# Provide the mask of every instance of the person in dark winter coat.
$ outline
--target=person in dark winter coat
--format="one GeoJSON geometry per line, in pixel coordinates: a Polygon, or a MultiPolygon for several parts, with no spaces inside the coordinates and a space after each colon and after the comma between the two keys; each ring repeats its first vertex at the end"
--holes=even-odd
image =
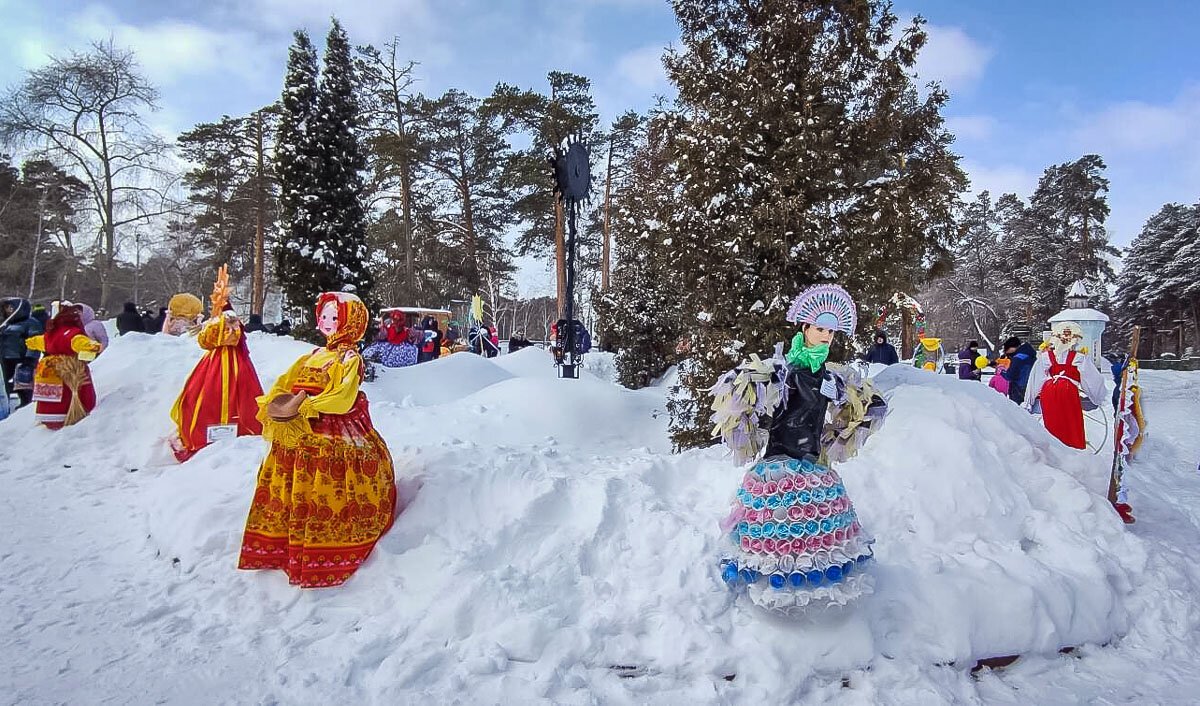
{"type": "Polygon", "coordinates": [[[981,378],[982,371],[976,367],[975,361],[978,356],[978,342],[972,340],[965,348],[958,353],[958,379],[979,381],[981,378]]]}
{"type": "Polygon", "coordinates": [[[468,336],[468,343],[472,352],[489,358],[494,357],[498,354],[498,347],[493,343],[490,330],[486,327],[473,326],[470,330],[468,336]]]}
{"type": "Polygon", "coordinates": [[[142,317],[137,311],[136,305],[132,302],[126,302],[121,313],[116,316],[116,325],[120,336],[130,332],[145,332],[145,325],[142,317]]]}
{"type": "Polygon", "coordinates": [[[259,314],[250,314],[248,322],[244,327],[244,331],[247,333],[258,331],[264,331],[266,330],[262,320],[262,316],[259,314]]]}
{"type": "Polygon", "coordinates": [[[1011,362],[1007,370],[1003,374],[1009,382],[1008,397],[1015,402],[1024,405],[1026,390],[1030,374],[1037,359],[1037,351],[1028,343],[1022,343],[1019,338],[1014,336],[1006,340],[1003,345],[1005,356],[1009,358],[1011,362]]]}
{"type": "Polygon", "coordinates": [[[291,325],[289,320],[283,319],[279,324],[275,326],[274,333],[279,336],[291,336],[291,325]]]}
{"type": "Polygon", "coordinates": [[[166,320],[168,311],[167,307],[161,307],[159,310],[157,315],[154,320],[154,325],[152,329],[147,331],[151,333],[157,333],[161,332],[166,320]]]}
{"type": "Polygon", "coordinates": [[[418,362],[426,362],[437,359],[440,354],[442,334],[435,317],[431,316],[426,316],[421,323],[421,329],[426,332],[424,342],[422,343],[419,351],[418,362]]]}
{"type": "Polygon", "coordinates": [[[1107,358],[1110,363],[1110,370],[1114,384],[1112,395],[1112,401],[1114,412],[1118,410],[1120,402],[1121,387],[1123,375],[1126,365],[1126,361],[1120,357],[1113,356],[1107,358]]]}
{"type": "Polygon", "coordinates": [[[511,353],[533,346],[532,342],[527,339],[523,332],[515,332],[510,338],[508,346],[508,352],[511,353]]]}
{"type": "MultiPolygon", "coordinates": [[[[583,354],[590,352],[592,345],[591,335],[582,322],[576,319],[574,322],[574,339],[577,352],[583,354]]],[[[557,321],[554,327],[559,339],[558,344],[560,347],[566,344],[567,320],[564,318],[557,321]]]]}
{"type": "Polygon", "coordinates": [[[43,331],[49,318],[49,313],[43,305],[40,304],[33,306],[31,318],[37,321],[42,328],[43,331]]]}
{"type": "MultiPolygon", "coordinates": [[[[15,378],[18,367],[24,364],[31,368],[37,364],[39,352],[27,349],[24,339],[44,333],[44,329],[40,322],[31,316],[32,308],[28,300],[21,298],[0,299],[0,362],[2,366],[5,394],[10,395],[14,392],[15,378]]],[[[32,389],[21,389],[16,391],[22,407],[31,402],[32,389]]]]}
{"type": "Polygon", "coordinates": [[[899,362],[898,354],[894,346],[888,343],[886,333],[881,330],[876,330],[874,338],[874,344],[865,357],[866,363],[877,363],[885,365],[893,365],[899,362]]]}

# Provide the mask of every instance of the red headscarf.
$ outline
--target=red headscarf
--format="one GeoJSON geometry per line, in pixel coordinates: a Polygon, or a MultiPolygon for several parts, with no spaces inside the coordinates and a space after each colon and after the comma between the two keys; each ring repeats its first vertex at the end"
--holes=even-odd
{"type": "Polygon", "coordinates": [[[84,325],[81,318],[81,307],[73,304],[64,303],[57,315],[46,322],[45,332],[47,336],[54,334],[58,330],[71,328],[78,329],[79,333],[83,332],[84,325]]]}
{"type": "Polygon", "coordinates": [[[316,308],[317,319],[327,303],[337,304],[338,328],[332,335],[327,336],[327,349],[334,351],[353,348],[364,335],[368,324],[369,314],[365,305],[356,295],[344,292],[326,292],[319,297],[316,308]]]}

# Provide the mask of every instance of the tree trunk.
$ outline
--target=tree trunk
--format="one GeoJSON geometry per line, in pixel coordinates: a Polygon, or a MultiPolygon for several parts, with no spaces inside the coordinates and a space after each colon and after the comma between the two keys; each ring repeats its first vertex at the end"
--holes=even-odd
{"type": "Polygon", "coordinates": [[[265,295],[264,270],[264,241],[265,237],[264,226],[265,195],[264,190],[264,156],[262,115],[260,111],[256,115],[256,135],[255,146],[257,159],[256,210],[256,229],[252,292],[251,297],[251,314],[263,315],[265,295]]]}
{"type": "Polygon", "coordinates": [[[402,221],[405,255],[405,272],[406,296],[416,301],[416,291],[413,234],[411,206],[411,177],[408,163],[405,158],[401,163],[401,191],[402,221]]]}
{"type": "Polygon", "coordinates": [[[608,154],[608,161],[606,173],[603,232],[601,291],[606,292],[609,287],[610,267],[611,209],[611,188],[613,164],[614,139],[611,135],[608,154]]]}
{"type": "Polygon", "coordinates": [[[916,343],[914,333],[914,324],[912,316],[907,308],[901,308],[902,329],[901,330],[901,351],[899,357],[904,358],[911,354],[915,349],[916,343]]]}
{"type": "Polygon", "coordinates": [[[1195,349],[1200,349],[1200,298],[1193,298],[1192,302],[1192,306],[1193,340],[1194,352],[1200,352],[1195,349]]]}
{"type": "Polygon", "coordinates": [[[102,255],[100,272],[101,286],[100,306],[108,309],[111,286],[111,272],[115,257],[115,240],[114,201],[115,189],[113,184],[112,165],[107,150],[107,136],[103,113],[98,116],[101,145],[100,156],[104,174],[104,198],[102,206],[102,224],[104,239],[104,251],[102,255]]]}
{"type": "MultiPolygon", "coordinates": [[[[467,248],[469,285],[472,292],[478,291],[480,284],[480,270],[478,259],[477,240],[473,215],[473,207],[471,195],[471,186],[467,171],[465,138],[461,119],[458,124],[458,155],[460,181],[459,186],[463,207],[463,214],[467,248]]],[[[498,316],[493,300],[493,313],[498,316]]]]}

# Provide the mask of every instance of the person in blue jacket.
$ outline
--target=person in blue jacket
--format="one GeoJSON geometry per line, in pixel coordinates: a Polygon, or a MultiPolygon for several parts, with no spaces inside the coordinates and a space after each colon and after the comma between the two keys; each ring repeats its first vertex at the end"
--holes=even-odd
{"type": "Polygon", "coordinates": [[[1018,337],[1013,336],[1006,340],[1003,345],[1005,356],[1009,358],[1011,362],[1007,370],[1002,373],[1009,382],[1008,396],[1013,401],[1019,404],[1024,404],[1026,389],[1031,371],[1037,358],[1037,351],[1028,343],[1022,343],[1018,337]]]}
{"type": "MultiPolygon", "coordinates": [[[[0,360],[2,364],[5,394],[11,395],[14,391],[15,380],[18,367],[24,365],[30,367],[37,365],[39,352],[26,348],[25,339],[44,333],[44,329],[40,322],[32,316],[32,308],[29,301],[23,298],[13,297],[0,300],[0,360]]],[[[15,390],[21,407],[30,404],[32,397],[32,389],[15,390]]]]}

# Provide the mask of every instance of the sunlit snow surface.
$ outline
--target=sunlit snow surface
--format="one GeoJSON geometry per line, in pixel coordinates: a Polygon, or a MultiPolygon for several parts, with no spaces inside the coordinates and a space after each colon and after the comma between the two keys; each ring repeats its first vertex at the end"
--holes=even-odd
{"type": "MultiPolygon", "coordinates": [[[[717,449],[671,455],[662,387],[633,392],[613,385],[611,358],[591,355],[582,380],[558,381],[548,354],[534,349],[490,360],[464,354],[408,369],[385,370],[366,389],[375,423],[391,449],[408,507],[366,565],[341,589],[300,591],[278,573],[238,572],[233,566],[264,443],[255,437],[220,442],[183,465],[168,465],[159,439],[170,433],[169,408],[201,351],[188,339],[133,334],[118,338],[93,366],[100,403],[89,419],[58,433],[34,427],[30,409],[0,424],[0,616],[7,638],[0,654],[0,701],[19,703],[414,703],[789,703],[795,701],[847,703],[1189,703],[1200,690],[1200,571],[1191,553],[1200,538],[1200,433],[1200,374],[1143,372],[1150,435],[1128,484],[1140,523],[1127,530],[1103,499],[1110,455],[1064,449],[1025,413],[985,386],[896,366],[876,377],[893,407],[885,425],[858,457],[838,468],[866,528],[877,537],[877,592],[846,611],[787,623],[764,614],[720,583],[717,563],[727,542],[717,527],[742,471],[717,449]],[[971,679],[968,670],[981,656],[1026,655],[1008,670],[971,679]]],[[[265,387],[311,345],[255,333],[248,342],[265,387]]]]}

